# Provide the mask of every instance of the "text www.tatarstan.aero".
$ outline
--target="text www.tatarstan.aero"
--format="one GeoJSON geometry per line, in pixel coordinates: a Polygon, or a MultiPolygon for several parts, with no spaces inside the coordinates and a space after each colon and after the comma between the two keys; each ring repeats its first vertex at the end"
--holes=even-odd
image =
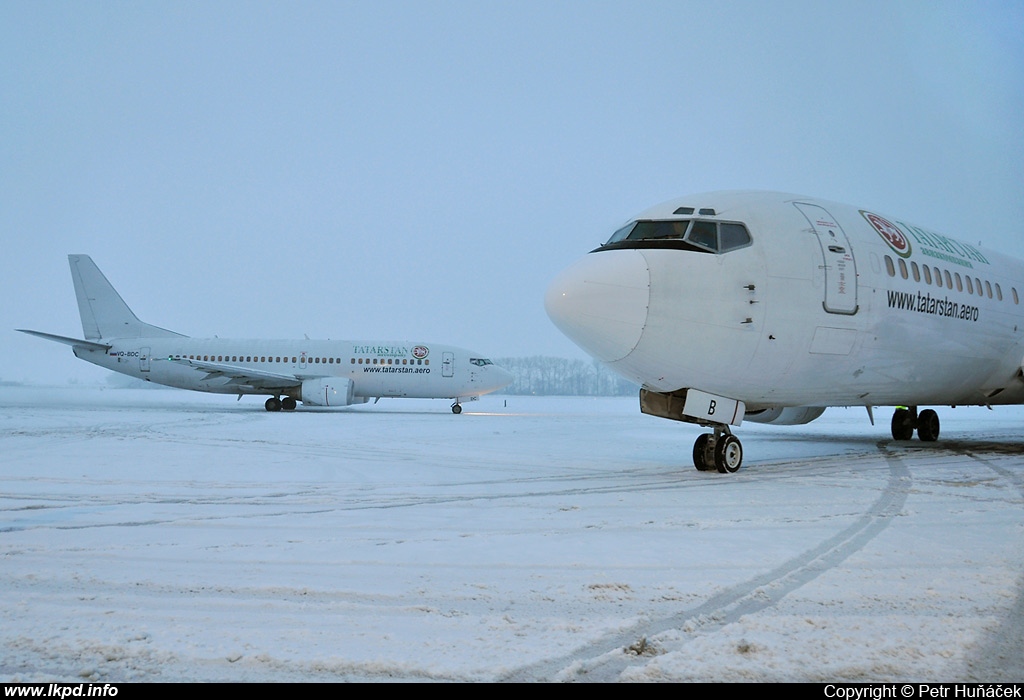
{"type": "Polygon", "coordinates": [[[920,313],[975,322],[978,321],[980,312],[978,307],[959,303],[945,297],[941,298],[933,297],[929,294],[888,291],[888,303],[890,308],[906,310],[911,312],[920,313]]]}

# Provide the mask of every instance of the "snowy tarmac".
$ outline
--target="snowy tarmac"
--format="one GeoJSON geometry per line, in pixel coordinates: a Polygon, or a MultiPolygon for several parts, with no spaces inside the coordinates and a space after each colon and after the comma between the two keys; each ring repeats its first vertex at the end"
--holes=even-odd
{"type": "Polygon", "coordinates": [[[696,472],[690,454],[699,428],[639,414],[636,398],[544,398],[488,396],[455,417],[445,401],[390,400],[347,409],[268,414],[259,400],[161,390],[1,387],[0,397],[0,681],[1003,681],[1024,681],[1024,408],[941,408],[942,436],[936,444],[893,443],[888,430],[890,411],[879,409],[874,427],[863,410],[832,409],[806,427],[741,426],[745,466],[735,475],[696,472]]]}

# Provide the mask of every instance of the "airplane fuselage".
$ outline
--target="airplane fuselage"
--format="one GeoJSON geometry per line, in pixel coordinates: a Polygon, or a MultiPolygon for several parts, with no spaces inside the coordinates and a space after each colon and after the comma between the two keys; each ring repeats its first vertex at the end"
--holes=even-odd
{"type": "Polygon", "coordinates": [[[484,358],[459,347],[424,343],[311,340],[251,340],[181,338],[104,339],[111,345],[109,350],[75,348],[75,356],[107,369],[163,385],[198,391],[232,394],[268,394],[267,388],[252,386],[224,374],[198,372],[190,362],[215,364],[296,377],[296,387],[305,379],[324,377],[348,378],[353,384],[353,395],[358,398],[398,397],[415,398],[469,398],[490,392],[507,382],[507,375],[484,358]]]}
{"type": "MultiPolygon", "coordinates": [[[[689,196],[653,207],[631,220],[605,244],[582,258],[552,281],[544,302],[554,323],[586,351],[648,392],[684,400],[691,392],[707,392],[712,412],[723,398],[737,401],[734,420],[722,419],[719,413],[679,418],[708,425],[739,425],[745,412],[752,421],[798,407],[867,406],[970,405],[1024,403],[1021,363],[1024,356],[1024,263],[876,212],[813,198],[773,192],[716,192],[689,196]]],[[[678,406],[670,402],[652,412],[677,419],[678,406]]],[[[788,415],[813,419],[820,411],[788,415]]]]}

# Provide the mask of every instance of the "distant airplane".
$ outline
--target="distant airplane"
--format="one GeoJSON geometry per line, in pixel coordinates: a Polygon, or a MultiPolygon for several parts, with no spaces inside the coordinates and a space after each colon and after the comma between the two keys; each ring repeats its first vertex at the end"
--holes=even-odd
{"type": "Polygon", "coordinates": [[[295,410],[298,401],[311,406],[345,406],[383,397],[432,398],[453,398],[452,412],[461,413],[461,403],[499,389],[511,383],[513,376],[478,353],[457,347],[420,342],[376,341],[195,339],[139,321],[88,255],[68,255],[85,338],[79,339],[30,330],[19,331],[71,346],[76,357],[111,370],[158,384],[198,391],[241,395],[270,395],[265,404],[266,411],[295,410]]]}
{"type": "Polygon", "coordinates": [[[1024,263],[875,212],[793,194],[766,192],[717,192],[689,196],[656,206],[625,223],[609,240],[560,274],[547,289],[544,306],[555,325],[584,350],[624,377],[640,385],[640,411],[713,429],[697,438],[692,455],[697,470],[737,471],[744,449],[730,429],[744,421],[789,425],[811,422],[831,406],[864,406],[873,424],[873,406],[897,406],[890,425],[894,440],[937,440],[940,428],[938,413],[924,405],[1024,404],[1024,313],[1019,292],[1024,288],[1024,263]]]}

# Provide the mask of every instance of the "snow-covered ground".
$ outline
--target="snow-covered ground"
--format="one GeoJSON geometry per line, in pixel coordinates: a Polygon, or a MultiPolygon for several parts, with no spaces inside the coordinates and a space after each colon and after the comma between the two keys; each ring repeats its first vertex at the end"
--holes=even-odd
{"type": "Polygon", "coordinates": [[[1024,676],[1024,467],[1023,408],[944,410],[940,443],[892,443],[886,410],[872,428],[863,410],[830,409],[819,422],[791,428],[746,424],[738,430],[747,454],[738,474],[697,473],[690,460],[697,428],[639,414],[636,399],[486,397],[456,417],[443,401],[388,400],[349,409],[267,414],[258,400],[164,391],[0,387],[0,680],[190,681],[345,680],[528,681],[864,681],[935,680],[1020,681],[1024,676]]]}

